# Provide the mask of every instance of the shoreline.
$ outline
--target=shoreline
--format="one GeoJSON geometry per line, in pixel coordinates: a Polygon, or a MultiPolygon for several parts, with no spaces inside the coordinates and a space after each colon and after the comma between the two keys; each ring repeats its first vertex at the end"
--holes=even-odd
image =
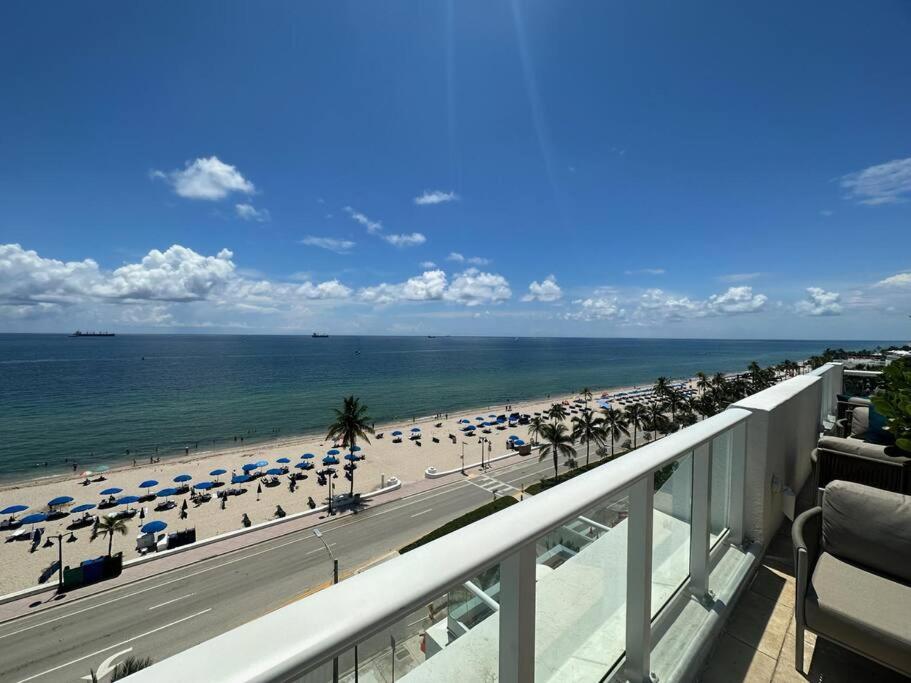
{"type": "MultiPolygon", "coordinates": [[[[211,458],[232,457],[253,457],[263,450],[280,449],[324,439],[326,434],[314,431],[270,439],[256,440],[244,445],[195,449],[191,448],[189,453],[180,452],[160,453],[152,463],[144,458],[135,458],[135,465],[128,462],[109,466],[102,472],[94,472],[93,476],[101,474],[108,478],[113,475],[149,467],[199,463],[211,458]]],[[[0,492],[25,489],[37,486],[64,483],[84,479],[85,468],[80,467],[76,471],[38,476],[26,476],[7,479],[0,477],[0,492]]],[[[483,410],[492,410],[495,406],[488,404],[450,410],[436,414],[415,416],[410,420],[377,423],[375,432],[383,432],[407,425],[430,421],[445,421],[445,417],[436,416],[476,413],[483,410]]],[[[560,401],[575,398],[579,391],[571,393],[547,394],[542,396],[522,397],[513,401],[516,406],[547,401],[560,401]]],[[[610,387],[593,390],[593,401],[602,394],[640,389],[654,385],[650,383],[625,386],[610,387]]],[[[695,377],[683,378],[668,378],[674,382],[693,382],[695,377]]]]}

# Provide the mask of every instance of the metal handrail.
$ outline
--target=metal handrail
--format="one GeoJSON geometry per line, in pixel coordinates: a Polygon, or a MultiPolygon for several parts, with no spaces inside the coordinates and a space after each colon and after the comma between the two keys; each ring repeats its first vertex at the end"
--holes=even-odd
{"type": "Polygon", "coordinates": [[[192,679],[247,682],[290,681],[328,661],[422,607],[446,591],[511,556],[551,530],[651,477],[654,472],[712,441],[716,437],[747,421],[751,413],[741,408],[733,408],[637,449],[631,456],[619,458],[517,504],[276,611],[245,624],[132,675],[130,681],[188,680],[192,679]]]}

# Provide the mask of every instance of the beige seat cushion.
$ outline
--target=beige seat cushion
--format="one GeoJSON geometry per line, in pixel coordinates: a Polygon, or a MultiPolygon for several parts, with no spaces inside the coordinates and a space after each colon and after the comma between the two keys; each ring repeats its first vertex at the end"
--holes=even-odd
{"type": "Polygon", "coordinates": [[[820,557],[814,570],[806,600],[806,621],[809,628],[821,636],[830,638],[907,675],[911,675],[911,587],[866,571],[824,552],[820,557]]]}

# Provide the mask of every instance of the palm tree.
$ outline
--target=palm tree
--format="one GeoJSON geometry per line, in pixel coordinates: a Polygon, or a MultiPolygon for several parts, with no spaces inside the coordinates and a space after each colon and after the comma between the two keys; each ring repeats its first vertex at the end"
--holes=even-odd
{"type": "Polygon", "coordinates": [[[546,459],[549,455],[553,457],[554,474],[555,480],[558,476],[558,459],[562,456],[566,461],[566,466],[574,467],[575,450],[572,445],[572,437],[566,426],[561,423],[545,424],[542,434],[545,445],[539,450],[539,461],[546,459]]]}
{"type": "MultiPolygon", "coordinates": [[[[335,419],[328,429],[326,439],[334,441],[339,440],[348,448],[349,454],[354,454],[358,439],[362,439],[366,443],[371,443],[367,435],[375,432],[370,424],[371,420],[367,414],[367,407],[360,403],[359,399],[353,395],[343,399],[343,407],[339,409],[334,409],[335,419]]],[[[350,482],[350,495],[353,496],[354,490],[354,471],[356,467],[353,458],[349,458],[349,463],[346,467],[346,477],[350,482]]]]}
{"type": "Polygon", "coordinates": [[[670,388],[670,383],[667,377],[662,376],[658,377],[653,388],[654,393],[659,397],[666,397],[670,388]]]}
{"type": "Polygon", "coordinates": [[[715,399],[709,394],[702,394],[693,404],[694,409],[705,418],[714,415],[717,411],[717,407],[715,399]]]}
{"type": "Polygon", "coordinates": [[[153,664],[152,658],[146,657],[139,657],[131,656],[126,658],[123,662],[118,663],[112,673],[111,678],[112,683],[125,678],[153,664]]]}
{"type": "Polygon", "coordinates": [[[99,517],[97,525],[93,529],[91,534],[90,541],[93,541],[100,536],[108,536],[109,543],[108,552],[109,558],[112,553],[112,543],[114,534],[119,533],[126,536],[128,529],[125,519],[111,517],[99,517]]]}
{"type": "Polygon", "coordinates": [[[612,459],[614,456],[614,451],[615,441],[625,435],[629,436],[628,423],[627,417],[621,411],[611,408],[607,408],[602,411],[605,428],[610,438],[611,451],[610,452],[612,459]]]}
{"type": "Polygon", "coordinates": [[[545,420],[539,416],[530,418],[527,430],[529,438],[534,444],[536,442],[538,437],[541,436],[543,429],[546,424],[545,420]]]}
{"type": "Polygon", "coordinates": [[[588,386],[582,388],[580,392],[583,399],[585,400],[586,409],[593,396],[593,392],[588,386]]]}
{"type": "Polygon", "coordinates": [[[665,406],[670,409],[671,415],[671,421],[675,420],[677,410],[681,405],[684,399],[683,395],[675,389],[669,386],[665,391],[665,406]]]}
{"type": "Polygon", "coordinates": [[[565,406],[561,403],[553,403],[549,411],[549,415],[553,423],[556,423],[563,420],[567,417],[567,412],[565,406]]]}
{"type": "Polygon", "coordinates": [[[586,445],[586,466],[589,465],[590,446],[593,442],[597,447],[603,445],[606,437],[606,433],[604,421],[602,417],[594,415],[590,410],[584,410],[581,415],[573,418],[572,423],[573,429],[572,434],[572,438],[586,445]]]}
{"type": "Polygon", "coordinates": [[[664,413],[665,407],[660,403],[656,402],[649,405],[646,409],[646,418],[650,429],[653,433],[653,440],[657,440],[658,432],[663,430],[667,425],[667,419],[664,413]]]}
{"type": "Polygon", "coordinates": [[[696,380],[696,386],[700,393],[704,395],[706,391],[710,388],[711,384],[710,380],[705,372],[700,371],[695,374],[696,380]]]}
{"type": "Polygon", "coordinates": [[[638,430],[644,429],[646,416],[645,411],[645,406],[637,402],[629,406],[625,411],[628,425],[633,428],[633,449],[637,448],[637,434],[638,430]]]}

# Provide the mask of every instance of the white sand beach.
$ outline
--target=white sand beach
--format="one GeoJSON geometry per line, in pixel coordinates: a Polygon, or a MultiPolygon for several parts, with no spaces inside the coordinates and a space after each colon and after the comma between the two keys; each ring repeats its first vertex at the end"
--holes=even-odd
{"type": "MultiPolygon", "coordinates": [[[[75,501],[64,509],[84,503],[100,503],[100,491],[113,487],[124,489],[118,496],[144,494],[138,485],[147,479],[159,482],[150,491],[176,486],[172,480],[183,473],[191,476],[190,485],[215,479],[208,473],[219,468],[228,472],[219,479],[229,481],[232,471],[241,472],[242,465],[264,459],[274,468],[278,458],[290,458],[292,470],[302,453],[313,452],[316,469],[321,469],[321,459],[332,446],[317,434],[258,445],[165,459],[153,464],[126,465],[104,472],[105,481],[83,485],[84,477],[79,474],[11,484],[0,488],[0,509],[19,503],[30,507],[23,515],[47,510],[47,502],[58,496],[71,496],[75,501]]],[[[476,417],[507,412],[531,413],[543,411],[555,402],[580,399],[578,394],[513,404],[508,412],[502,404],[448,414],[448,418],[425,417],[412,422],[376,426],[383,436],[361,444],[366,458],[356,464],[355,492],[367,492],[379,488],[383,478],[396,477],[405,484],[424,479],[428,466],[440,471],[459,468],[464,441],[465,465],[481,460],[480,438],[461,433],[458,420],[465,418],[478,425],[476,417]],[[409,440],[412,427],[421,428],[421,447],[409,440]],[[403,431],[403,442],[394,444],[391,431],[403,431]],[[454,444],[449,434],[457,436],[454,444]]],[[[308,496],[323,505],[328,493],[327,487],[320,487],[312,469],[291,493],[288,475],[280,476],[280,484],[272,488],[261,486],[262,494],[257,495],[258,480],[244,484],[247,494],[229,497],[224,510],[216,496],[198,506],[189,502],[189,494],[174,497],[176,507],[160,512],[154,510],[160,499],[130,506],[145,509],[142,521],[138,514],[128,521],[128,534],[114,536],[113,552],[123,551],[124,561],[138,556],[136,540],[140,525],[155,519],[167,522],[169,532],[194,527],[199,540],[242,527],[242,516],[246,513],[253,524],[273,519],[278,504],[289,514],[308,509],[308,496]],[[187,520],[179,517],[184,498],[189,504],[187,520]]],[[[41,545],[30,553],[31,542],[25,539],[0,543],[0,595],[36,585],[40,574],[57,559],[57,544],[41,545]]],[[[106,537],[90,543],[91,526],[73,531],[74,540],[64,543],[64,565],[74,566],[83,560],[103,555],[107,549],[106,537]]],[[[506,438],[514,434],[527,440],[527,427],[519,426],[513,429],[493,430],[487,436],[493,443],[491,454],[495,457],[508,452],[506,438]]],[[[42,523],[44,538],[59,533],[71,534],[67,527],[77,514],[62,519],[42,523]]],[[[349,485],[339,464],[335,493],[347,492],[349,485]]],[[[605,394],[636,390],[637,386],[593,391],[595,399],[605,394]]],[[[92,509],[89,514],[104,514],[123,509],[117,507],[104,510],[92,509]]],[[[3,530],[0,536],[5,542],[12,532],[3,530]]]]}

